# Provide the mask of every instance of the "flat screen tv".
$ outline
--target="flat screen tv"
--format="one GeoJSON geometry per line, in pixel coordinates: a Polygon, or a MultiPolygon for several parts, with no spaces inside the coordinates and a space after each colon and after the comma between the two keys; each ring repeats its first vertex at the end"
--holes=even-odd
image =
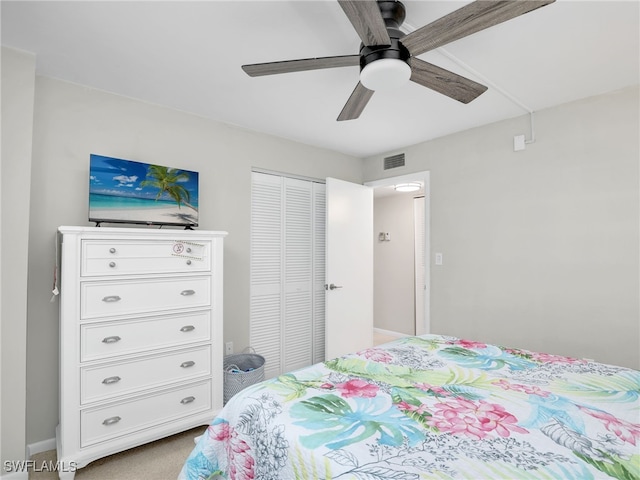
{"type": "Polygon", "coordinates": [[[99,223],[125,223],[155,225],[165,225],[193,227],[198,225],[198,172],[91,154],[89,174],[89,221],[99,223]]]}

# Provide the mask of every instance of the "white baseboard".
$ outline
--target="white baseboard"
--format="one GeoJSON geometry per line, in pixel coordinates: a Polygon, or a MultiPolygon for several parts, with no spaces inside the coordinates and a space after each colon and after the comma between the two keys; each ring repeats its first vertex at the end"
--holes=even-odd
{"type": "Polygon", "coordinates": [[[373,328],[374,332],[383,335],[399,338],[410,336],[410,335],[398,332],[386,330],[375,327],[373,328]]]}
{"type": "Polygon", "coordinates": [[[16,461],[14,465],[11,466],[13,471],[6,472],[7,467],[5,464],[0,472],[0,480],[28,480],[29,474],[26,467],[33,468],[33,465],[27,464],[33,455],[47,451],[56,449],[56,442],[55,438],[53,438],[26,445],[26,460],[20,461],[16,461]]]}
{"type": "Polygon", "coordinates": [[[28,471],[23,471],[25,472],[18,472],[4,473],[0,474],[0,480],[28,480],[29,476],[28,471]]]}
{"type": "Polygon", "coordinates": [[[50,450],[56,450],[56,442],[55,438],[45,440],[41,441],[30,444],[27,445],[26,450],[26,458],[29,459],[34,455],[40,453],[50,450]]]}

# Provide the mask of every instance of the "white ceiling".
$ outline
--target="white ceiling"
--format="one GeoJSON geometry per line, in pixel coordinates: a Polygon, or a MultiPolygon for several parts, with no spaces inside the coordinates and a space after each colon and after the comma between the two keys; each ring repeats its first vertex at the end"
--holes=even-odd
{"type": "MultiPolygon", "coordinates": [[[[358,54],[360,40],[336,0],[315,1],[20,1],[1,1],[1,44],[35,53],[37,73],[170,107],[239,126],[360,157],[387,152],[466,129],[640,83],[640,1],[606,1],[562,0],[425,54],[419,57],[489,86],[489,90],[467,106],[413,83],[391,92],[376,92],[359,119],[345,122],[335,120],[359,79],[357,66],[250,78],[239,68],[243,64],[325,56],[358,54]]],[[[407,16],[404,31],[414,30],[470,2],[448,1],[405,1],[407,16]]]]}

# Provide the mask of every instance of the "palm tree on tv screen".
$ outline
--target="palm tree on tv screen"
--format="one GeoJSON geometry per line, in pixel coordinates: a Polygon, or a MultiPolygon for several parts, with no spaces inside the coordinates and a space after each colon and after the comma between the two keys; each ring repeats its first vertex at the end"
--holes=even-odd
{"type": "Polygon", "coordinates": [[[158,189],[158,193],[156,196],[156,200],[160,199],[164,192],[175,200],[179,207],[183,204],[195,210],[197,209],[189,203],[190,199],[190,192],[178,182],[189,180],[189,176],[186,172],[166,167],[154,165],[150,165],[147,172],[146,179],[140,183],[140,187],[150,186],[158,189]]]}

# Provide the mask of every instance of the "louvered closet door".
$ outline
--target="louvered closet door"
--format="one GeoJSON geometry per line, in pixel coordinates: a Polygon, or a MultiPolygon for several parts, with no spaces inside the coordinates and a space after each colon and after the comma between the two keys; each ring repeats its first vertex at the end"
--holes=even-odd
{"type": "Polygon", "coordinates": [[[276,176],[261,174],[253,172],[252,177],[251,249],[250,265],[250,345],[261,355],[266,358],[265,375],[268,378],[280,374],[281,353],[282,269],[283,227],[282,202],[282,179],[276,176]]]}
{"type": "Polygon", "coordinates": [[[284,256],[284,315],[283,370],[287,371],[296,369],[309,365],[312,359],[313,297],[313,238],[312,183],[296,179],[284,178],[284,207],[285,229],[283,258],[284,256]]]}
{"type": "Polygon", "coordinates": [[[250,343],[266,360],[265,374],[267,378],[324,360],[324,267],[325,197],[324,185],[314,182],[254,172],[252,191],[251,280],[251,314],[250,343]]]}
{"type": "Polygon", "coordinates": [[[314,218],[313,223],[314,227],[313,238],[313,279],[314,283],[313,288],[313,354],[312,363],[317,363],[325,360],[325,270],[325,262],[326,210],[326,188],[325,184],[313,183],[313,212],[314,218]]]}

